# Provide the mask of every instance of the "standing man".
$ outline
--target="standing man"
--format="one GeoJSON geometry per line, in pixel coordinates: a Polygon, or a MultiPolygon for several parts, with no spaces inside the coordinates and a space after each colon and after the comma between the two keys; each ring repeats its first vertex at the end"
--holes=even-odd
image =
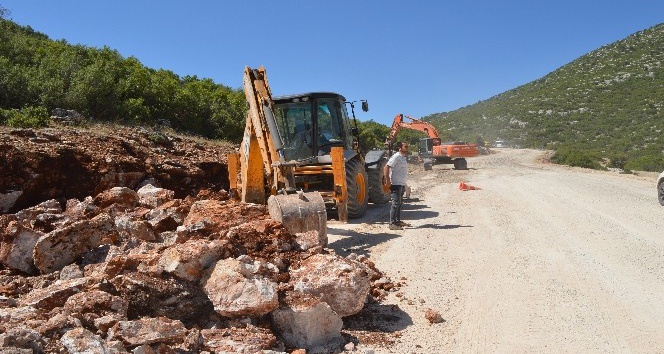
{"type": "Polygon", "coordinates": [[[390,223],[389,228],[392,230],[402,230],[407,224],[401,221],[400,215],[401,211],[403,194],[406,185],[408,173],[408,161],[407,163],[408,147],[409,147],[407,142],[397,142],[396,145],[398,152],[391,156],[386,165],[384,171],[384,175],[386,179],[386,187],[390,188],[391,197],[392,203],[390,213],[390,223]]]}

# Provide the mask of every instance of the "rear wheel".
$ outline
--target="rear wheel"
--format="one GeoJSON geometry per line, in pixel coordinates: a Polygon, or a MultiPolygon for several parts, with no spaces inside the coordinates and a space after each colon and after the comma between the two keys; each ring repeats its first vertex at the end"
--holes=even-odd
{"type": "Polygon", "coordinates": [[[379,160],[377,164],[368,168],[367,172],[369,184],[368,185],[369,201],[376,204],[381,204],[386,203],[390,200],[390,196],[389,189],[387,192],[383,190],[383,186],[385,182],[384,168],[387,162],[385,158],[379,160]]]}
{"type": "Polygon", "coordinates": [[[427,171],[432,170],[434,161],[433,159],[427,159],[425,158],[423,162],[423,167],[425,171],[427,171]]]}
{"type": "Polygon", "coordinates": [[[660,204],[664,206],[664,182],[663,182],[658,185],[658,199],[660,203],[660,204]]]}
{"type": "Polygon", "coordinates": [[[466,170],[467,168],[467,161],[463,158],[458,158],[460,159],[455,159],[453,163],[454,163],[454,168],[458,170],[466,170]]]}
{"type": "Polygon", "coordinates": [[[364,166],[358,158],[352,159],[346,164],[346,178],[348,197],[347,203],[348,217],[351,218],[358,218],[363,216],[366,212],[368,201],[368,190],[367,192],[368,180],[367,173],[364,166]]]}

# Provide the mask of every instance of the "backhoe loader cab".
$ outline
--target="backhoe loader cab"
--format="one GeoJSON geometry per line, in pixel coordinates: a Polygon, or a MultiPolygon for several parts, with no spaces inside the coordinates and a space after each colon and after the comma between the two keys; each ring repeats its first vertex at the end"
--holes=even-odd
{"type": "Polygon", "coordinates": [[[346,150],[352,150],[354,139],[345,105],[345,98],[339,94],[319,92],[277,97],[274,98],[275,116],[277,127],[283,141],[285,160],[328,163],[331,148],[335,146],[342,147],[346,150]]]}
{"type": "MultiPolygon", "coordinates": [[[[328,210],[338,210],[340,219],[361,217],[365,213],[368,202],[383,203],[389,200],[389,195],[382,191],[381,178],[376,171],[384,165],[382,156],[363,155],[357,141],[357,130],[351,125],[351,118],[354,119],[354,102],[346,101],[345,97],[339,94],[330,92],[314,92],[302,94],[283,96],[273,98],[275,122],[283,143],[283,154],[286,161],[296,161],[296,166],[293,170],[295,189],[305,191],[319,191],[328,210]],[[344,165],[343,172],[344,176],[334,176],[332,167],[335,163],[331,152],[333,147],[339,147],[344,151],[336,163],[344,165]],[[346,104],[351,105],[353,117],[349,116],[346,104]],[[345,185],[341,187],[345,192],[340,192],[340,179],[345,185]]],[[[368,102],[362,101],[362,111],[368,111],[368,102]]]]}

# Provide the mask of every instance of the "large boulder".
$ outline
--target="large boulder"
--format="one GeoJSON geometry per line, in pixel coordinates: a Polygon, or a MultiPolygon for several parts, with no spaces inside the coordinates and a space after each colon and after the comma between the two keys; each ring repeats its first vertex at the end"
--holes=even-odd
{"type": "Polygon", "coordinates": [[[89,220],[83,220],[61,229],[57,229],[41,237],[35,245],[33,253],[35,265],[43,275],[44,274],[59,270],[72,262],[84,253],[101,245],[106,244],[111,244],[117,241],[117,232],[112,218],[107,214],[101,214],[89,220]]]}
{"type": "MultiPolygon", "coordinates": [[[[34,330],[26,328],[13,328],[0,335],[0,349],[5,348],[27,349],[31,353],[42,353],[45,345],[45,342],[40,333],[34,330]]],[[[0,350],[0,352],[4,352],[4,350],[0,350]]]]}
{"type": "MultiPolygon", "coordinates": [[[[260,265],[250,264],[234,259],[225,259],[217,262],[209,270],[201,281],[203,289],[213,304],[216,312],[226,317],[260,316],[268,313],[278,307],[278,288],[276,283],[261,275],[260,265]]],[[[275,273],[279,271],[273,265],[275,273]]]]}
{"type": "Polygon", "coordinates": [[[138,197],[141,205],[146,207],[155,208],[173,199],[174,197],[174,191],[162,188],[156,187],[150,184],[147,184],[139,189],[137,192],[138,197]]]}
{"type": "Polygon", "coordinates": [[[176,230],[176,228],[182,224],[189,210],[189,205],[178,199],[168,201],[149,211],[143,216],[145,218],[155,232],[159,233],[176,230]]]}
{"type": "Polygon", "coordinates": [[[14,205],[16,201],[21,195],[24,191],[13,191],[5,193],[0,193],[0,213],[4,213],[10,210],[14,205]]]}
{"type": "Polygon", "coordinates": [[[62,307],[70,296],[71,296],[84,290],[90,279],[86,278],[75,278],[77,279],[59,280],[44,288],[34,290],[19,300],[19,305],[24,306],[29,306],[49,311],[57,307],[62,307]]]}
{"type": "Polygon", "coordinates": [[[291,272],[291,281],[294,286],[294,290],[307,294],[318,296],[325,302],[338,314],[343,317],[358,313],[363,307],[370,289],[370,277],[368,269],[362,263],[331,254],[316,254],[304,260],[299,268],[291,272]]]}
{"type": "Polygon", "coordinates": [[[104,208],[115,205],[126,210],[132,209],[138,205],[139,201],[139,195],[134,191],[126,187],[114,187],[97,195],[94,199],[94,204],[99,207],[104,208]]]}
{"type": "Polygon", "coordinates": [[[75,199],[71,199],[67,200],[64,212],[62,213],[64,214],[72,219],[72,220],[77,221],[81,219],[91,217],[95,215],[99,212],[99,208],[94,204],[94,200],[91,196],[87,196],[81,201],[75,199]]]}
{"type": "Polygon", "coordinates": [[[34,264],[33,255],[33,250],[35,245],[43,233],[26,227],[21,223],[13,220],[5,229],[4,236],[1,240],[0,247],[0,262],[10,268],[21,271],[28,274],[36,273],[37,270],[34,264]]]}
{"type": "Polygon", "coordinates": [[[122,297],[129,302],[127,315],[130,319],[149,316],[154,317],[167,317],[187,322],[199,320],[208,316],[213,312],[213,306],[206,295],[197,283],[189,282],[173,277],[157,277],[152,274],[137,272],[129,272],[115,277],[109,281],[122,297]]]}
{"type": "Polygon", "coordinates": [[[205,329],[201,330],[201,337],[203,344],[203,349],[214,353],[259,353],[272,348],[276,345],[276,337],[267,329],[249,325],[244,328],[205,329]]]}
{"type": "Polygon", "coordinates": [[[176,247],[170,247],[162,253],[155,268],[156,273],[166,272],[185,280],[197,282],[201,279],[203,271],[220,258],[228,244],[227,240],[214,240],[210,241],[198,239],[191,239],[176,247]]]}
{"type": "Polygon", "coordinates": [[[0,333],[4,332],[12,328],[18,328],[23,326],[29,322],[33,322],[41,316],[43,311],[31,306],[23,306],[13,307],[18,304],[14,304],[12,307],[4,308],[0,308],[0,333]]]}
{"type": "Polygon", "coordinates": [[[128,301],[120,297],[112,295],[106,292],[97,290],[91,291],[78,293],[73,295],[67,299],[64,305],[65,311],[71,316],[79,319],[84,326],[88,328],[96,328],[98,324],[94,323],[101,317],[108,316],[102,323],[108,323],[111,318],[117,321],[127,319],[128,305],[128,301]]]}
{"type": "Polygon", "coordinates": [[[143,220],[132,220],[131,216],[125,214],[116,217],[114,223],[121,239],[128,240],[133,238],[135,239],[147,241],[154,241],[157,239],[155,234],[148,222],[143,220]]]}
{"type": "Polygon", "coordinates": [[[22,210],[16,213],[15,215],[18,220],[26,221],[30,221],[36,219],[39,214],[49,213],[50,214],[57,214],[62,212],[62,208],[58,201],[54,199],[50,199],[40,203],[37,205],[22,210]]]}
{"type": "Polygon", "coordinates": [[[105,340],[99,336],[84,328],[78,327],[68,331],[61,337],[60,341],[67,350],[70,353],[106,354],[111,352],[108,347],[105,340]]]}
{"type": "Polygon", "coordinates": [[[131,346],[138,346],[147,344],[162,343],[175,343],[182,342],[187,335],[187,328],[178,320],[173,320],[166,317],[161,317],[157,318],[143,318],[132,321],[120,321],[108,331],[108,340],[120,340],[125,344],[131,346]]]}
{"type": "Polygon", "coordinates": [[[341,331],[343,324],[341,317],[326,303],[322,301],[317,297],[309,295],[297,295],[287,299],[285,303],[271,313],[273,325],[280,337],[290,347],[309,349],[325,345],[329,342],[341,338],[341,331]]]}

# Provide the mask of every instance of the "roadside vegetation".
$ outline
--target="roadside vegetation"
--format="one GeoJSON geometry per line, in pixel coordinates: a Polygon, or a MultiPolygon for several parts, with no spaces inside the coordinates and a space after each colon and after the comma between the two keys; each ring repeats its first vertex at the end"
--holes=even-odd
{"type": "MultiPolygon", "coordinates": [[[[245,113],[245,103],[243,90],[230,88],[195,76],[181,77],[168,70],[147,68],[135,57],[124,58],[116,51],[108,47],[96,48],[70,44],[63,40],[55,41],[27,26],[21,26],[7,19],[0,18],[0,124],[18,127],[39,127],[47,125],[51,110],[61,108],[74,110],[95,121],[147,126],[159,124],[167,124],[176,130],[206,137],[238,142],[244,129],[245,113]]],[[[9,11],[2,9],[0,17],[6,17],[9,11]]]]}

